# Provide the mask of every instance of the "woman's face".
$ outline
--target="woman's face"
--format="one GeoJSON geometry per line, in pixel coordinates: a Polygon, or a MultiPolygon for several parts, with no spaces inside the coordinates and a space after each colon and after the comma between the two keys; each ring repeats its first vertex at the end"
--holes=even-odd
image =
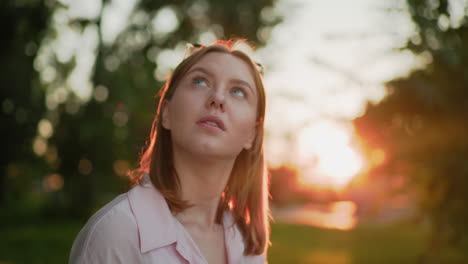
{"type": "Polygon", "coordinates": [[[205,55],[189,69],[185,75],[179,82],[171,99],[164,103],[162,110],[163,127],[171,131],[174,151],[182,151],[211,158],[234,159],[244,149],[249,149],[252,145],[256,131],[257,100],[258,96],[252,72],[246,62],[230,54],[218,52],[210,52],[205,55]]]}

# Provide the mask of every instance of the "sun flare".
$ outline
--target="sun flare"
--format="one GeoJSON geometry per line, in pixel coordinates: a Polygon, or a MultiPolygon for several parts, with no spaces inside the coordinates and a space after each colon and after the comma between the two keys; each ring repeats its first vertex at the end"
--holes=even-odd
{"type": "Polygon", "coordinates": [[[310,183],[328,186],[338,188],[345,186],[362,168],[363,163],[361,157],[350,145],[351,132],[333,123],[324,121],[317,123],[306,128],[299,134],[299,158],[302,164],[309,168],[302,178],[304,183],[310,183]]]}

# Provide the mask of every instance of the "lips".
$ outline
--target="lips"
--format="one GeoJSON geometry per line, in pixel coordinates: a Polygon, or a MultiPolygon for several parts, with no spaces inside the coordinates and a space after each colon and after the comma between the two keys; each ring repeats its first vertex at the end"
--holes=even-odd
{"type": "Polygon", "coordinates": [[[215,116],[206,116],[197,121],[197,124],[205,125],[214,127],[218,128],[223,131],[227,130],[226,129],[224,124],[222,120],[219,118],[215,116]]]}

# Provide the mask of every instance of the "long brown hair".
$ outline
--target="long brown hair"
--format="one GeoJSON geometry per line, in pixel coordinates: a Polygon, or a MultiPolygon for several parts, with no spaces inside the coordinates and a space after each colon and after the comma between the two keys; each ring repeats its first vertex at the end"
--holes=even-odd
{"type": "Polygon", "coordinates": [[[257,67],[258,65],[245,53],[237,49],[238,45],[246,42],[228,40],[230,41],[218,41],[207,47],[199,47],[189,56],[179,64],[165,83],[160,91],[158,108],[152,126],[149,141],[144,150],[140,160],[140,167],[131,173],[134,185],[138,183],[144,173],[149,173],[151,181],[165,198],[172,212],[179,212],[191,206],[188,202],[180,199],[180,181],[174,168],[171,132],[162,126],[162,106],[164,101],[171,99],[178,84],[190,68],[204,56],[209,53],[214,52],[228,53],[244,61],[249,67],[253,75],[258,95],[256,136],[250,149],[242,151],[237,157],[227,184],[221,197],[216,216],[216,221],[221,224],[224,210],[231,210],[236,224],[243,235],[245,246],[244,255],[260,255],[266,252],[269,242],[270,227],[269,222],[268,187],[268,179],[264,156],[263,142],[264,130],[264,121],[266,102],[265,93],[261,73],[257,67]]]}

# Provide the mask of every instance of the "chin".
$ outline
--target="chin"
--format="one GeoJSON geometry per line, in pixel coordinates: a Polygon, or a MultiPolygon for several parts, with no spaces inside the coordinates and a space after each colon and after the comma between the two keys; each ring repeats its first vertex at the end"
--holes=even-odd
{"type": "Polygon", "coordinates": [[[206,150],[199,151],[195,153],[198,157],[205,157],[210,159],[225,160],[230,160],[235,159],[237,155],[231,154],[233,153],[228,153],[221,151],[212,150],[208,150],[204,149],[206,150]]]}
{"type": "Polygon", "coordinates": [[[227,160],[231,160],[236,158],[239,153],[234,152],[236,151],[229,150],[222,146],[216,146],[208,145],[204,144],[193,149],[192,150],[191,152],[198,157],[202,158],[203,157],[210,159],[227,160]]]}

